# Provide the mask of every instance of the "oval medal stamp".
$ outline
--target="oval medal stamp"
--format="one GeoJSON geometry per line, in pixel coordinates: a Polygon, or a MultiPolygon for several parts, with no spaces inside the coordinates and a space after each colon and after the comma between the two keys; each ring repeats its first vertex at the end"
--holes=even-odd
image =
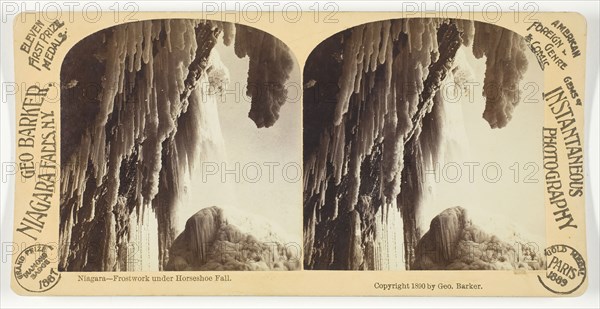
{"type": "Polygon", "coordinates": [[[545,276],[538,275],[539,282],[548,290],[557,294],[571,294],[581,287],[585,281],[587,273],[585,258],[576,250],[572,247],[567,245],[554,245],[544,250],[547,262],[547,268],[545,276]]]}
{"type": "Polygon", "coordinates": [[[22,251],[16,259],[13,271],[17,283],[24,289],[30,292],[39,293],[47,291],[51,289],[60,281],[61,275],[52,265],[51,258],[56,257],[56,247],[49,245],[39,244],[35,244],[22,251]]]}

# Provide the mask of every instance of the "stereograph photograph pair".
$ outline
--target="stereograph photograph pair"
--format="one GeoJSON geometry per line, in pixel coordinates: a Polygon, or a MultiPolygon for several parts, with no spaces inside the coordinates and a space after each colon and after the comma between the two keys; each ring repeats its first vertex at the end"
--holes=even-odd
{"type": "Polygon", "coordinates": [[[586,21],[576,13],[537,13],[533,19],[517,19],[509,12],[494,19],[477,12],[471,16],[407,17],[400,13],[337,12],[336,23],[325,23],[304,15],[293,23],[284,20],[249,22],[236,13],[204,19],[202,13],[154,13],[137,13],[134,20],[116,21],[105,15],[93,24],[80,18],[48,20],[26,12],[14,29],[16,79],[23,87],[16,99],[16,157],[22,182],[16,183],[14,241],[22,245],[13,259],[12,287],[20,294],[81,295],[517,295],[542,296],[581,295],[587,286],[583,149],[586,21]]]}

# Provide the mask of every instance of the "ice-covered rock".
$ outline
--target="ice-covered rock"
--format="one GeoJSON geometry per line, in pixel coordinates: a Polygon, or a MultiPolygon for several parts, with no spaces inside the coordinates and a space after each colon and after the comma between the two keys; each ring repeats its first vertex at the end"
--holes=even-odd
{"type": "Polygon", "coordinates": [[[544,261],[541,252],[535,252],[525,243],[519,243],[509,244],[492,235],[487,233],[470,221],[466,210],[460,206],[447,209],[435,217],[431,222],[429,231],[419,240],[415,250],[415,260],[411,268],[415,270],[470,270],[523,269],[540,269],[544,267],[544,261]]]}
{"type": "Polygon", "coordinates": [[[185,230],[177,237],[169,251],[170,258],[164,270],[177,271],[216,270],[297,270],[300,266],[300,252],[296,252],[295,247],[289,247],[284,244],[273,242],[268,243],[259,241],[253,236],[242,232],[236,226],[229,224],[222,210],[215,206],[201,210],[188,219],[185,230]]]}

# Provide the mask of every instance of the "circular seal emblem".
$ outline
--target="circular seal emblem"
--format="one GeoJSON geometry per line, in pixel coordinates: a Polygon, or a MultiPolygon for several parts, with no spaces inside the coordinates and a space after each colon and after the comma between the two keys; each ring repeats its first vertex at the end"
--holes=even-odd
{"type": "Polygon", "coordinates": [[[587,274],[586,263],[582,255],[575,249],[567,245],[554,245],[544,250],[547,263],[547,267],[545,276],[538,275],[539,282],[548,290],[557,294],[570,294],[576,291],[584,283],[587,274]]]}
{"type": "Polygon", "coordinates": [[[52,289],[59,281],[61,276],[55,268],[51,267],[51,258],[56,256],[55,252],[56,248],[49,245],[37,244],[24,249],[16,259],[13,271],[17,283],[24,289],[30,292],[40,293],[52,289]]]}

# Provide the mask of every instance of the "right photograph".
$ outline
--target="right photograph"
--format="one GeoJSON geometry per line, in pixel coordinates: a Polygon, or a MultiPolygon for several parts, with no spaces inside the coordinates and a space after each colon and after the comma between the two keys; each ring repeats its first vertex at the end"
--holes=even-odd
{"type": "Polygon", "coordinates": [[[428,18],[411,18],[378,21],[357,26],[335,34],[319,44],[310,54],[304,66],[303,131],[303,192],[304,270],[481,270],[546,269],[543,250],[546,244],[542,135],[544,123],[543,84],[543,61],[534,52],[541,47],[529,39],[497,25],[467,20],[428,18]]]}

